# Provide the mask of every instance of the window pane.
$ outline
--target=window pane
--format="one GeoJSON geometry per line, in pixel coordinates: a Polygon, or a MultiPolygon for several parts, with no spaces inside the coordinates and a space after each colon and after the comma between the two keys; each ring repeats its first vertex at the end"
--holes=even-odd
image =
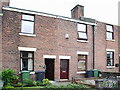
{"type": "Polygon", "coordinates": [[[28,57],[28,53],[26,52],[22,52],[21,54],[22,56],[20,57],[28,57]]]}
{"type": "Polygon", "coordinates": [[[78,55],[78,70],[82,71],[85,70],[86,70],[86,60],[87,58],[86,57],[88,56],[84,55],[78,55]]]}
{"type": "Polygon", "coordinates": [[[110,57],[112,60],[113,56],[113,52],[110,53],[110,57]]]}
{"type": "Polygon", "coordinates": [[[107,58],[111,59],[110,58],[110,53],[107,53],[107,58]]]}
{"type": "Polygon", "coordinates": [[[34,16],[30,15],[27,15],[23,14],[22,17],[22,19],[34,21],[34,16]]]}
{"type": "Polygon", "coordinates": [[[107,31],[113,32],[113,29],[111,25],[106,25],[107,31]]]}
{"type": "Polygon", "coordinates": [[[87,37],[86,33],[78,32],[78,34],[79,38],[86,39],[87,39],[87,37]]]}
{"type": "Polygon", "coordinates": [[[26,59],[22,59],[22,70],[28,70],[28,60],[26,59]]]}
{"type": "Polygon", "coordinates": [[[26,33],[32,33],[33,35],[34,23],[35,22],[26,21],[22,21],[22,28],[21,32],[26,33]]]}
{"type": "Polygon", "coordinates": [[[113,59],[110,59],[110,63],[112,67],[113,65],[113,59]]]}
{"type": "Polygon", "coordinates": [[[107,39],[108,39],[112,40],[113,38],[112,33],[108,32],[107,33],[107,39]]]}
{"type": "Polygon", "coordinates": [[[107,66],[111,66],[110,59],[107,59],[107,66]]]}
{"type": "Polygon", "coordinates": [[[114,52],[109,52],[111,51],[107,52],[107,66],[114,66],[114,56],[113,58],[114,52]]]}
{"type": "Polygon", "coordinates": [[[33,70],[33,60],[32,59],[28,59],[28,70],[33,70]]]}
{"type": "Polygon", "coordinates": [[[114,66],[113,59],[108,59],[107,62],[107,66],[114,66]]]}
{"type": "Polygon", "coordinates": [[[28,57],[32,58],[32,53],[28,53],[28,57]]]}
{"type": "Polygon", "coordinates": [[[86,69],[85,66],[85,61],[78,61],[78,70],[85,70],[86,69]]]}
{"type": "Polygon", "coordinates": [[[78,59],[80,60],[81,59],[86,59],[86,56],[84,55],[78,55],[78,59]]]}
{"type": "Polygon", "coordinates": [[[29,71],[33,70],[33,53],[32,52],[22,51],[21,54],[21,69],[24,70],[31,70],[29,71]]]}
{"type": "Polygon", "coordinates": [[[86,32],[86,25],[82,24],[78,24],[78,31],[81,31],[86,32]]]}

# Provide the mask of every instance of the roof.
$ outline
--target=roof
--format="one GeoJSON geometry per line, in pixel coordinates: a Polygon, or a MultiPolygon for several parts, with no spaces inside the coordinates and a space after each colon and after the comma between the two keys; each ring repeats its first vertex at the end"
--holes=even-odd
{"type": "Polygon", "coordinates": [[[18,12],[31,14],[38,15],[42,15],[43,16],[56,18],[65,20],[74,22],[78,23],[82,23],[92,25],[96,25],[96,23],[84,21],[76,19],[71,18],[58,15],[51,14],[42,12],[35,11],[31,10],[22,9],[20,8],[10,7],[6,6],[8,7],[4,7],[1,9],[6,10],[18,12]]]}

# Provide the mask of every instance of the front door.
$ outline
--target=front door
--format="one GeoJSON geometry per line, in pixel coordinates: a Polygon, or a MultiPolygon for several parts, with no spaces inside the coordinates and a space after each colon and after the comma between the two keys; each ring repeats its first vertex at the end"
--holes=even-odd
{"type": "Polygon", "coordinates": [[[45,59],[46,70],[45,71],[45,78],[49,79],[50,80],[54,80],[54,59],[45,59]]]}
{"type": "Polygon", "coordinates": [[[69,60],[67,59],[61,59],[60,62],[60,79],[68,79],[69,73],[69,60]]]}

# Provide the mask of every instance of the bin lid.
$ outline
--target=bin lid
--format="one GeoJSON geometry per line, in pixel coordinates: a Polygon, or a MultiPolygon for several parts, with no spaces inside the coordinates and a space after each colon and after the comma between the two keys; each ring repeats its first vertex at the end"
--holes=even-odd
{"type": "Polygon", "coordinates": [[[31,71],[29,71],[21,71],[21,73],[27,73],[31,71]]]}
{"type": "Polygon", "coordinates": [[[44,73],[46,71],[35,71],[35,73],[44,73]]]}
{"type": "Polygon", "coordinates": [[[93,70],[91,70],[86,70],[86,72],[89,72],[93,70]]]}
{"type": "Polygon", "coordinates": [[[94,69],[90,70],[93,71],[98,71],[100,70],[94,69]]]}

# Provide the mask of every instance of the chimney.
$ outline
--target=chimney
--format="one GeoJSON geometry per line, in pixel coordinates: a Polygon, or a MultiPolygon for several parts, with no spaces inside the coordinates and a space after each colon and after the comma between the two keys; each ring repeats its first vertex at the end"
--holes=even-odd
{"type": "Polygon", "coordinates": [[[76,5],[71,11],[71,17],[75,19],[80,19],[81,16],[84,16],[84,6],[80,5],[76,5]]]}
{"type": "Polygon", "coordinates": [[[1,0],[0,3],[0,10],[1,10],[3,6],[9,6],[10,0],[1,0]]]}

